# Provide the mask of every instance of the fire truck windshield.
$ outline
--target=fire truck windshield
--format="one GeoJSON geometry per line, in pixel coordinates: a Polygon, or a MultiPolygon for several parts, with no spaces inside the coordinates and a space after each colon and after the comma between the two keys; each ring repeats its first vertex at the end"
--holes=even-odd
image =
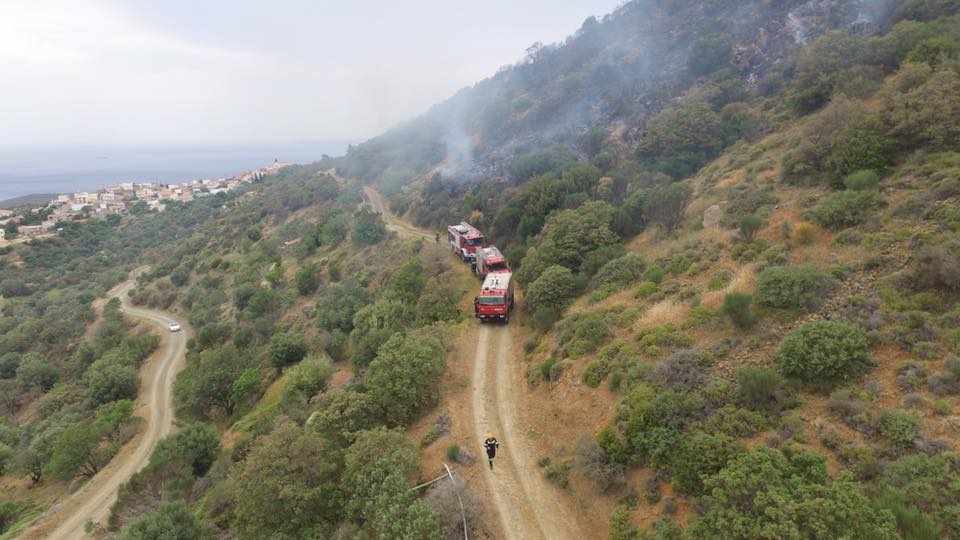
{"type": "Polygon", "coordinates": [[[479,246],[483,244],[484,237],[476,237],[478,238],[468,239],[465,241],[466,245],[471,246],[479,246]]]}
{"type": "Polygon", "coordinates": [[[508,270],[506,262],[500,261],[502,262],[496,262],[491,264],[487,267],[489,271],[504,271],[508,270]]]}
{"type": "Polygon", "coordinates": [[[504,302],[504,297],[500,296],[480,296],[479,301],[480,305],[502,305],[504,302]]]}

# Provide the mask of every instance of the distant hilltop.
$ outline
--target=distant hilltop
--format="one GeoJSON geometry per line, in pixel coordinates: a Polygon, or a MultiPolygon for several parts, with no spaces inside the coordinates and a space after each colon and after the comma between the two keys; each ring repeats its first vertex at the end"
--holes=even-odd
{"type": "MultiPolygon", "coordinates": [[[[270,165],[227,177],[195,180],[178,183],[140,182],[123,182],[103,187],[95,191],[76,192],[68,194],[35,194],[0,202],[0,225],[6,226],[8,222],[12,222],[17,235],[29,238],[53,233],[59,222],[84,220],[93,217],[103,218],[126,215],[138,206],[147,210],[164,211],[168,202],[188,202],[197,198],[210,196],[231,191],[243,184],[259,181],[265,177],[279,172],[287,163],[276,159],[270,165]],[[32,208],[17,215],[13,208],[32,208]]],[[[5,234],[0,234],[0,240],[11,238],[5,234]]]]}
{"type": "Polygon", "coordinates": [[[51,200],[56,198],[57,194],[41,193],[35,193],[21,196],[0,201],[0,208],[8,208],[12,209],[27,206],[38,206],[47,204],[51,200]]]}

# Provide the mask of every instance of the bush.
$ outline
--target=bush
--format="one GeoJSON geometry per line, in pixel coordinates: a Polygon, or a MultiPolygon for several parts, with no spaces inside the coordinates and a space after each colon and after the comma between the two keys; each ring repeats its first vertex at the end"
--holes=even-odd
{"type": "Polygon", "coordinates": [[[200,477],[207,473],[219,454],[220,446],[218,435],[216,430],[211,424],[191,423],[185,426],[176,433],[160,440],[150,458],[150,467],[156,468],[175,461],[181,461],[189,465],[195,477],[200,477]]]}
{"type": "Polygon", "coordinates": [[[616,507],[610,516],[608,523],[608,533],[611,540],[637,540],[640,536],[640,529],[630,520],[630,510],[625,506],[621,505],[616,507]]]}
{"type": "Polygon", "coordinates": [[[406,336],[398,333],[385,342],[379,349],[376,357],[368,368],[365,381],[368,392],[373,399],[383,410],[383,419],[390,425],[401,425],[421,414],[425,408],[435,405],[439,397],[438,383],[446,363],[444,350],[439,341],[433,337],[412,335],[406,336]]]}
{"type": "Polygon", "coordinates": [[[308,295],[313,293],[319,285],[318,269],[315,263],[310,263],[301,268],[296,274],[294,280],[295,285],[298,291],[302,295],[308,295]]]}
{"type": "Polygon", "coordinates": [[[942,538],[942,529],[931,517],[920,510],[913,504],[905,498],[904,494],[898,490],[887,487],[875,498],[874,503],[877,508],[888,511],[894,515],[898,528],[905,538],[915,540],[933,540],[942,538]]]}
{"type": "Polygon", "coordinates": [[[453,444],[447,448],[446,455],[448,460],[456,462],[460,454],[461,449],[459,445],[453,444]]]}
{"type": "Polygon", "coordinates": [[[354,221],[351,233],[351,238],[354,243],[360,246],[376,244],[386,238],[387,228],[380,214],[376,213],[365,205],[354,213],[354,221]]]}
{"type": "Polygon", "coordinates": [[[287,370],[282,391],[283,398],[297,402],[308,403],[313,396],[326,389],[328,381],[333,374],[335,370],[330,360],[323,356],[310,355],[299,363],[287,370]]]}
{"type": "Polygon", "coordinates": [[[277,369],[281,369],[286,366],[296,363],[303,359],[306,354],[306,344],[302,335],[294,332],[275,334],[271,339],[268,355],[271,365],[277,369]]]}
{"type": "Polygon", "coordinates": [[[566,488],[569,484],[569,474],[572,467],[570,460],[565,460],[558,463],[552,463],[546,466],[544,472],[544,476],[551,482],[561,488],[566,488]]]}
{"type": "Polygon", "coordinates": [[[823,320],[816,320],[805,323],[792,331],[785,337],[777,353],[777,364],[786,375],[796,377],[806,382],[831,383],[847,380],[873,363],[867,351],[867,339],[859,328],[845,323],[823,320]]]}
{"type": "Polygon", "coordinates": [[[778,412],[782,407],[785,397],[783,393],[783,381],[779,374],[768,368],[748,366],[740,368],[736,371],[736,379],[739,387],[742,402],[751,409],[778,412]]]}
{"type": "Polygon", "coordinates": [[[752,243],[758,231],[764,227],[764,220],[758,216],[752,214],[743,217],[739,223],[739,232],[742,240],[747,243],[752,243]]]}
{"type": "Polygon", "coordinates": [[[874,170],[860,170],[850,174],[844,178],[843,183],[846,189],[854,191],[862,191],[875,189],[878,185],[880,181],[880,176],[874,170]]]}
{"type": "Polygon", "coordinates": [[[589,313],[575,313],[564,319],[556,325],[557,339],[566,354],[571,357],[577,357],[594,351],[605,341],[613,335],[606,320],[606,311],[600,310],[589,313]]]}
{"type": "Polygon", "coordinates": [[[889,410],[883,412],[877,420],[877,431],[884,437],[896,444],[903,446],[908,446],[918,437],[920,429],[920,417],[914,412],[902,410],[889,410]]]}
{"type": "Polygon", "coordinates": [[[723,271],[711,276],[707,284],[708,290],[713,291],[717,291],[723,289],[731,282],[732,278],[729,272],[723,271]]]}
{"type": "Polygon", "coordinates": [[[828,274],[813,267],[774,266],[766,268],[758,276],[757,297],[758,303],[764,306],[787,309],[805,308],[809,309],[813,307],[827,294],[834,285],[834,281],[828,274]]]}
{"type": "Polygon", "coordinates": [[[557,321],[560,317],[560,311],[555,307],[550,307],[544,306],[534,310],[532,318],[533,327],[540,332],[545,332],[551,328],[557,321]]]}
{"type": "Polygon", "coordinates": [[[26,389],[37,389],[44,392],[52,388],[59,378],[59,370],[52,364],[37,353],[30,353],[23,356],[16,370],[16,379],[19,385],[26,389]]]}
{"type": "Polygon", "coordinates": [[[836,230],[858,225],[865,222],[872,214],[880,202],[878,195],[874,192],[868,191],[843,191],[833,194],[814,208],[812,215],[813,219],[821,226],[836,230]]]}
{"type": "Polygon", "coordinates": [[[623,289],[633,284],[641,278],[646,268],[646,262],[641,256],[634,254],[628,254],[612,260],[602,266],[593,278],[591,288],[609,291],[615,291],[623,289]]]}
{"type": "Polygon", "coordinates": [[[671,460],[670,467],[674,486],[680,492],[692,495],[701,495],[704,491],[703,479],[715,474],[725,467],[727,462],[742,451],[725,436],[718,436],[697,432],[682,439],[679,447],[671,460]]]}
{"type": "Polygon", "coordinates": [[[800,245],[807,245],[813,242],[816,236],[817,229],[811,224],[807,223],[804,223],[797,226],[790,235],[792,241],[800,245]]]}
{"type": "Polygon", "coordinates": [[[746,329],[752,327],[754,320],[751,310],[752,296],[748,294],[734,292],[725,295],[721,309],[722,312],[730,318],[734,325],[741,329],[746,329]]]}
{"type": "Polygon", "coordinates": [[[127,527],[120,536],[120,540],[199,540],[211,537],[195,514],[181,501],[162,503],[158,508],[140,516],[127,527]]]}
{"type": "Polygon", "coordinates": [[[531,310],[535,312],[542,308],[549,308],[560,311],[575,297],[578,287],[577,280],[572,271],[566,267],[555,265],[549,267],[534,281],[530,284],[526,292],[526,301],[531,310]]]}
{"type": "MultiPolygon", "coordinates": [[[[624,465],[600,446],[585,439],[580,439],[576,446],[577,463],[588,479],[596,483],[602,493],[621,486],[626,482],[626,470],[624,465]]],[[[611,430],[609,434],[616,438],[611,430]]],[[[619,450],[625,454],[625,448],[619,450]]]]}
{"type": "Polygon", "coordinates": [[[952,237],[936,239],[928,245],[921,247],[914,255],[911,268],[912,280],[915,287],[921,289],[947,289],[955,292],[960,290],[960,241],[952,237]]]}
{"type": "Polygon", "coordinates": [[[792,452],[788,455],[773,449],[757,447],[736,456],[717,474],[704,480],[706,513],[691,522],[688,532],[691,538],[897,538],[893,515],[874,509],[857,482],[848,474],[841,474],[834,481],[828,478],[824,456],[810,452],[792,452]]]}
{"type": "Polygon", "coordinates": [[[706,365],[700,354],[692,350],[682,350],[674,353],[658,364],[650,374],[650,379],[661,385],[672,388],[684,390],[692,390],[700,387],[706,379],[706,365]]]}

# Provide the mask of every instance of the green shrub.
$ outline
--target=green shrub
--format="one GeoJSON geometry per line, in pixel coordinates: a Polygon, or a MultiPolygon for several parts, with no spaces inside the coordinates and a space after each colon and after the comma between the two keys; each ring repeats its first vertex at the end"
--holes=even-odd
{"type": "Polygon", "coordinates": [[[460,445],[455,444],[448,447],[446,452],[447,460],[456,462],[460,454],[460,445]]]}
{"type": "Polygon", "coordinates": [[[585,369],[581,377],[583,382],[591,387],[597,387],[610,373],[617,372],[625,372],[633,368],[640,358],[637,351],[624,341],[616,341],[602,349],[585,369]]]}
{"type": "Polygon", "coordinates": [[[606,313],[603,309],[589,313],[575,313],[564,319],[556,325],[558,341],[566,354],[574,358],[594,351],[607,339],[613,335],[609,325],[606,320],[606,313]]]}
{"type": "Polygon", "coordinates": [[[164,502],[154,510],[143,514],[136,519],[125,529],[120,537],[123,540],[183,540],[204,539],[212,537],[199,519],[182,501],[164,502]]]}
{"type": "Polygon", "coordinates": [[[756,234],[764,225],[763,219],[758,216],[752,214],[743,217],[739,223],[739,232],[742,240],[747,243],[752,243],[756,234]]]}
{"type": "Polygon", "coordinates": [[[307,352],[305,342],[302,335],[294,332],[275,334],[271,339],[269,351],[269,359],[272,366],[279,369],[297,362],[303,359],[307,352]]]}
{"type": "Polygon", "coordinates": [[[859,170],[845,177],[842,184],[849,190],[856,191],[862,191],[875,189],[878,185],[880,181],[880,176],[874,170],[859,170]]]}
{"type": "Polygon", "coordinates": [[[692,520],[687,531],[691,538],[863,538],[892,539],[898,537],[893,515],[875,509],[851,475],[842,473],[832,480],[828,478],[824,456],[810,452],[785,452],[760,446],[736,455],[720,473],[705,479],[703,504],[707,509],[703,515],[692,520]]]}
{"type": "Polygon", "coordinates": [[[557,308],[544,306],[534,310],[532,318],[532,322],[535,329],[541,332],[544,332],[548,330],[556,323],[560,316],[560,312],[557,308]]]}
{"type": "Polygon", "coordinates": [[[887,487],[874,499],[874,505],[879,509],[888,511],[894,515],[898,528],[906,539],[915,540],[936,540],[942,538],[942,528],[928,515],[919,509],[907,499],[902,492],[893,488],[887,487]]]}
{"type": "Polygon", "coordinates": [[[754,318],[751,311],[752,296],[744,293],[733,292],[725,295],[721,309],[723,313],[729,317],[736,327],[741,329],[745,329],[753,326],[754,318]]]}
{"type": "Polygon", "coordinates": [[[879,196],[873,191],[843,191],[833,194],[814,208],[812,215],[813,219],[821,226],[836,230],[858,225],[865,222],[873,213],[880,201],[879,196]]]}
{"type": "Polygon", "coordinates": [[[726,437],[697,432],[682,439],[680,445],[670,463],[673,484],[677,491],[691,495],[699,495],[703,493],[703,479],[715,474],[725,467],[728,461],[742,451],[726,437]]]}
{"type": "Polygon", "coordinates": [[[668,323],[663,325],[650,327],[643,330],[636,336],[641,352],[648,356],[657,356],[662,352],[662,348],[680,348],[690,346],[693,342],[691,338],[671,323],[668,323]]]}
{"type": "Polygon", "coordinates": [[[551,379],[551,374],[553,367],[557,364],[557,360],[553,358],[549,358],[541,363],[539,368],[543,380],[550,381],[551,379]]]}
{"type": "Polygon", "coordinates": [[[703,427],[706,432],[725,435],[731,437],[751,437],[767,427],[768,423],[761,413],[729,404],[723,406],[715,412],[703,423],[703,427]]]}
{"type": "Polygon", "coordinates": [[[571,270],[563,266],[555,265],[548,268],[535,280],[528,287],[526,293],[526,301],[531,310],[535,312],[541,308],[550,308],[560,311],[571,301],[576,294],[578,287],[577,279],[571,270]]]}
{"type": "Polygon", "coordinates": [[[645,281],[640,284],[634,293],[634,299],[644,299],[648,297],[657,292],[659,288],[657,284],[651,281],[645,281]]]}
{"type": "Polygon", "coordinates": [[[603,265],[592,279],[591,288],[609,291],[615,291],[623,289],[633,284],[641,278],[646,267],[646,262],[641,256],[634,254],[628,254],[612,260],[603,265]]]}
{"type": "Polygon", "coordinates": [[[825,320],[816,320],[805,323],[792,331],[785,337],[777,353],[777,362],[782,372],[789,376],[796,377],[806,382],[831,383],[847,380],[872,364],[867,348],[867,338],[858,327],[844,323],[825,320]]]}
{"type": "Polygon", "coordinates": [[[911,411],[901,410],[890,410],[882,412],[877,421],[877,429],[880,434],[894,443],[903,446],[910,445],[919,434],[920,430],[920,417],[915,413],[911,411]]]}
{"type": "Polygon", "coordinates": [[[637,540],[640,536],[640,529],[631,521],[630,514],[630,510],[626,507],[622,505],[616,507],[610,516],[608,523],[608,533],[611,540],[637,540]]]}
{"type": "Polygon", "coordinates": [[[934,402],[934,406],[933,406],[935,414],[940,415],[946,415],[950,413],[951,408],[948,402],[942,399],[939,399],[934,402]]]}
{"type": "Polygon", "coordinates": [[[884,487],[895,489],[904,495],[905,499],[943,526],[946,534],[954,538],[960,533],[960,507],[957,502],[958,498],[957,477],[960,472],[960,453],[944,452],[933,456],[921,454],[909,455],[889,464],[883,472],[882,483],[884,487]]]}
{"type": "Polygon", "coordinates": [[[715,291],[723,289],[731,282],[732,278],[729,272],[724,271],[713,275],[709,280],[707,284],[708,290],[715,291]]]}
{"type": "Polygon", "coordinates": [[[380,214],[373,211],[368,206],[364,205],[358,210],[353,215],[354,220],[351,232],[351,238],[354,243],[359,246],[370,245],[375,244],[386,238],[387,232],[386,225],[380,214]]]}
{"type": "Polygon", "coordinates": [[[816,305],[829,291],[832,287],[834,282],[828,274],[814,267],[775,266],[766,268],[758,276],[757,297],[758,303],[765,306],[785,309],[810,308],[816,305]]]}
{"type": "Polygon", "coordinates": [[[736,378],[739,387],[742,402],[748,407],[755,410],[762,410],[777,411],[782,408],[783,397],[783,381],[779,374],[770,369],[761,367],[748,366],[737,369],[736,378]]]}

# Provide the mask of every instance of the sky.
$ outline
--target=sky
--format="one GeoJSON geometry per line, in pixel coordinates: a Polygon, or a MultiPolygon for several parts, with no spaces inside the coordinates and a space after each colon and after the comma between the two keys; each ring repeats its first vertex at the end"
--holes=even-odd
{"type": "Polygon", "coordinates": [[[535,42],[554,43],[573,33],[589,15],[601,16],[615,9],[623,0],[491,0],[477,1],[425,0],[394,1],[258,0],[1,0],[0,9],[0,131],[0,144],[7,148],[237,144],[366,139],[426,110],[429,106],[521,59],[525,49],[535,42]]]}

